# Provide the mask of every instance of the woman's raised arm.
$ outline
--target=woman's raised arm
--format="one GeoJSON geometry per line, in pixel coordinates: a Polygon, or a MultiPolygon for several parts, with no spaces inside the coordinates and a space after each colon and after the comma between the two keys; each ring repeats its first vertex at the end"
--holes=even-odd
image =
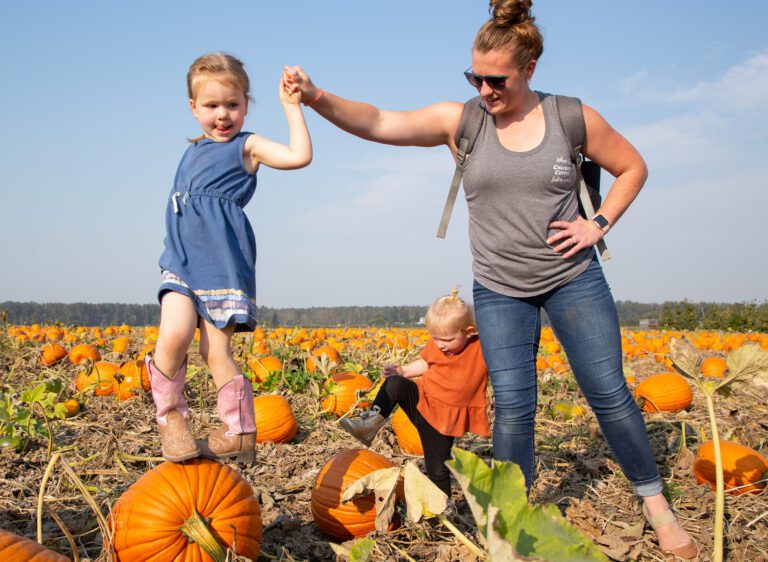
{"type": "Polygon", "coordinates": [[[438,146],[444,144],[455,150],[453,138],[459,122],[464,105],[457,102],[440,102],[413,111],[394,111],[382,110],[368,103],[348,100],[316,87],[307,74],[298,66],[286,67],[284,72],[284,80],[287,85],[292,85],[301,92],[302,101],[336,126],[352,134],[364,139],[386,144],[405,146],[438,146]]]}

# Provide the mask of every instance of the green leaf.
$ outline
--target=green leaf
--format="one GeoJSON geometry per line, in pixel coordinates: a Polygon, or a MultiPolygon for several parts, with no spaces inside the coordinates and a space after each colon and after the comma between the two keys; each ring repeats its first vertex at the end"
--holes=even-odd
{"type": "Polygon", "coordinates": [[[455,446],[452,450],[452,458],[445,463],[452,472],[465,493],[466,499],[472,512],[481,535],[485,537],[488,520],[488,507],[491,502],[491,490],[492,486],[491,475],[491,469],[477,456],[455,446]]]}
{"type": "Polygon", "coordinates": [[[55,378],[57,379],[52,379],[47,382],[47,390],[52,393],[56,395],[62,390],[63,386],[61,379],[55,378]]]}
{"type": "Polygon", "coordinates": [[[16,410],[15,419],[14,421],[19,425],[24,425],[28,424],[31,417],[31,410],[29,409],[20,407],[16,410]]]}
{"type": "Polygon", "coordinates": [[[372,539],[363,539],[355,542],[350,549],[350,562],[369,562],[375,543],[372,539]]]}
{"type": "Polygon", "coordinates": [[[60,419],[64,419],[67,414],[67,409],[64,403],[56,403],[53,410],[53,416],[60,419]]]}
{"type": "Polygon", "coordinates": [[[20,396],[21,401],[30,404],[40,401],[44,398],[47,392],[46,385],[45,383],[42,383],[35,387],[35,388],[23,391],[20,396]]]}
{"type": "Polygon", "coordinates": [[[469,452],[454,447],[453,458],[447,464],[463,489],[476,521],[479,531],[485,538],[491,560],[514,560],[520,555],[548,561],[567,562],[608,561],[604,554],[587,538],[582,535],[566,521],[555,506],[528,506],[523,473],[517,464],[496,460],[490,469],[482,459],[469,452]]]}

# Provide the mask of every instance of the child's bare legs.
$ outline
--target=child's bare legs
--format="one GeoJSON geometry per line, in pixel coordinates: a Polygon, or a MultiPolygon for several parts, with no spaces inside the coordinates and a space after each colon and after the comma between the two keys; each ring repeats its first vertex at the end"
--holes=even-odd
{"type": "Polygon", "coordinates": [[[243,374],[231,354],[231,339],[234,333],[234,326],[229,326],[223,329],[218,329],[206,321],[200,321],[200,339],[199,350],[203,359],[211,371],[217,390],[221,388],[235,377],[243,374]]]}
{"type": "Polygon", "coordinates": [[[147,356],[146,363],[151,382],[153,399],[156,406],[156,418],[161,436],[163,456],[170,461],[179,462],[198,456],[200,452],[187,423],[188,411],[183,392],[186,375],[186,356],[188,348],[194,336],[197,314],[193,303],[189,297],[178,293],[170,292],[164,295],[161,305],[161,321],[154,358],[147,356]]]}
{"type": "Polygon", "coordinates": [[[256,432],[254,416],[253,391],[250,381],[243,376],[232,355],[230,345],[235,326],[219,329],[204,321],[200,325],[200,353],[211,371],[217,388],[217,407],[222,426],[209,435],[206,442],[199,443],[204,456],[222,458],[238,457],[241,461],[252,462],[255,456],[256,432]]]}
{"type": "Polygon", "coordinates": [[[198,321],[198,315],[193,302],[189,297],[180,293],[168,292],[162,297],[161,310],[161,317],[156,346],[153,355],[154,364],[169,378],[173,377],[182,365],[187,355],[188,350],[193,340],[198,321]]]}

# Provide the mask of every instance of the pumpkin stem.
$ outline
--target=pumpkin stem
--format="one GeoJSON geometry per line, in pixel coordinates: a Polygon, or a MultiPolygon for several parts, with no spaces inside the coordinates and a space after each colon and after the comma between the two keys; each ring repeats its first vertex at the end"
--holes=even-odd
{"type": "Polygon", "coordinates": [[[210,520],[206,520],[195,508],[192,516],[186,520],[179,530],[191,541],[195,543],[216,562],[226,562],[227,555],[225,550],[213,535],[208,526],[210,520]]]}

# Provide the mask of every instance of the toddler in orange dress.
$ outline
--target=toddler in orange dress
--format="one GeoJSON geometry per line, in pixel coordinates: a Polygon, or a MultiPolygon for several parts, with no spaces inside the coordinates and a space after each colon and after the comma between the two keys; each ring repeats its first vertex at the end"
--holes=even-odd
{"type": "Polygon", "coordinates": [[[384,368],[383,375],[386,379],[375,399],[371,410],[363,412],[356,418],[343,418],[340,423],[346,431],[368,446],[396,406],[400,406],[418,430],[424,451],[427,477],[450,497],[450,473],[444,462],[449,459],[455,438],[470,432],[483,436],[491,435],[486,410],[486,391],[488,375],[476,329],[472,310],[459,296],[455,288],[450,295],[442,297],[431,305],[426,316],[426,326],[431,338],[421,352],[420,358],[403,366],[390,364],[384,368]]]}

